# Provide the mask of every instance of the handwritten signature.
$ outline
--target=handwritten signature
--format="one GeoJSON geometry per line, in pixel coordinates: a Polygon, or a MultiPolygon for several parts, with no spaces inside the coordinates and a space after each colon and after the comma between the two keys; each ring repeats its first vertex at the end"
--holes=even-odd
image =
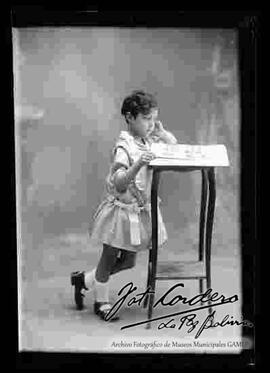
{"type": "Polygon", "coordinates": [[[166,328],[173,329],[177,328],[179,331],[184,325],[189,328],[186,333],[190,333],[198,327],[198,330],[194,337],[196,339],[201,335],[203,331],[210,328],[223,327],[230,325],[241,325],[251,327],[253,327],[253,324],[246,320],[240,321],[236,320],[232,320],[233,316],[227,315],[220,321],[214,321],[214,318],[216,311],[212,311],[200,325],[198,320],[196,320],[196,313],[191,313],[187,315],[180,318],[178,328],[175,323],[174,318],[165,323],[163,322],[158,326],[158,330],[166,328]]]}
{"type": "MultiPolygon", "coordinates": [[[[170,318],[170,321],[162,322],[158,325],[158,330],[166,328],[180,330],[184,325],[189,327],[188,334],[198,327],[199,323],[194,312],[211,307],[210,313],[201,324],[195,336],[195,339],[199,337],[205,329],[219,327],[217,326],[223,327],[229,325],[241,325],[249,327],[253,327],[252,323],[244,320],[242,321],[232,320],[233,316],[226,315],[221,322],[214,322],[215,311],[211,308],[238,301],[238,297],[236,294],[226,298],[224,295],[209,289],[202,293],[190,298],[185,297],[180,294],[173,296],[172,293],[176,288],[184,287],[184,283],[177,283],[166,292],[154,303],[153,308],[160,304],[165,307],[173,306],[179,303],[190,306],[194,308],[178,312],[172,313],[158,317],[123,326],[121,330],[152,322],[170,318]],[[179,325],[176,325],[175,321],[175,317],[185,314],[187,314],[179,318],[179,325]],[[199,307],[194,307],[200,303],[199,307]]],[[[154,293],[149,286],[145,292],[133,294],[137,289],[133,282],[129,282],[119,290],[118,296],[121,296],[115,303],[107,314],[105,320],[109,321],[125,304],[129,307],[135,304],[140,306],[145,299],[147,297],[154,293]]]]}

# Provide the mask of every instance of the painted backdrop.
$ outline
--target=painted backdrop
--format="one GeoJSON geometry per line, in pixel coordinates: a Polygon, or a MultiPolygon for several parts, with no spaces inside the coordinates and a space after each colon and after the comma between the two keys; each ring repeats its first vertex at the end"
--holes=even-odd
{"type": "MultiPolygon", "coordinates": [[[[223,143],[227,146],[231,167],[217,170],[217,199],[213,241],[213,253],[217,255],[237,255],[239,250],[239,136],[240,126],[237,53],[237,35],[231,30],[92,28],[73,28],[36,28],[14,29],[14,69],[16,136],[17,196],[20,247],[24,263],[23,277],[30,277],[37,272],[53,270],[49,263],[41,265],[47,241],[56,237],[80,237],[86,237],[90,219],[102,197],[105,176],[108,172],[110,153],[114,140],[120,131],[127,128],[120,114],[121,104],[125,96],[135,89],[141,88],[157,94],[160,110],[160,118],[165,126],[174,133],[180,143],[201,144],[223,143]]],[[[170,174],[161,180],[160,193],[164,218],[169,234],[168,249],[184,252],[197,250],[200,188],[200,174],[170,174]]]]}

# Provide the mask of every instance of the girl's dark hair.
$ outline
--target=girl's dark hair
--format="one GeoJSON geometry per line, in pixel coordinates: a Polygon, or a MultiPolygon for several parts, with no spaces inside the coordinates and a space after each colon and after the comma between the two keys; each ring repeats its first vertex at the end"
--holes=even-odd
{"type": "Polygon", "coordinates": [[[139,113],[146,115],[149,113],[152,108],[157,108],[158,106],[156,98],[152,94],[144,92],[145,91],[139,90],[135,90],[137,91],[134,91],[128,96],[124,99],[121,110],[121,114],[125,117],[127,113],[130,113],[135,119],[139,113]]]}

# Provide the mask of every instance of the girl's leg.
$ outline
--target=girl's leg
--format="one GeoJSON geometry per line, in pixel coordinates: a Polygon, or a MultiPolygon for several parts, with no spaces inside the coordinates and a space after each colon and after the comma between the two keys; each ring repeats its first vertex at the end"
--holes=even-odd
{"type": "Polygon", "coordinates": [[[110,247],[109,245],[104,244],[103,247],[103,251],[97,267],[89,271],[84,274],[85,287],[88,289],[92,289],[94,285],[96,280],[100,282],[107,282],[112,271],[111,267],[113,268],[118,265],[117,264],[119,259],[118,258],[120,251],[120,249],[110,247]]]}
{"type": "Polygon", "coordinates": [[[84,295],[82,292],[83,289],[88,290],[94,287],[95,293],[96,302],[103,303],[109,303],[109,284],[108,282],[112,269],[115,265],[117,257],[119,250],[104,244],[103,247],[103,251],[97,267],[91,271],[86,273],[80,271],[72,272],[71,275],[71,283],[74,287],[74,294],[76,306],[80,310],[84,308],[83,299],[84,295]]]}
{"type": "MultiPolygon", "coordinates": [[[[103,247],[103,251],[96,270],[95,273],[95,288],[94,286],[95,295],[94,312],[104,320],[106,320],[106,316],[112,307],[109,303],[109,279],[112,269],[115,265],[117,260],[118,252],[119,250],[108,245],[104,244],[103,247]]],[[[117,320],[119,316],[112,316],[111,321],[117,320]]]]}
{"type": "Polygon", "coordinates": [[[111,273],[117,261],[118,252],[119,250],[108,245],[104,244],[103,245],[103,251],[101,256],[97,267],[95,273],[95,280],[101,283],[105,283],[108,282],[111,273]]]}
{"type": "Polygon", "coordinates": [[[136,252],[127,251],[127,250],[120,249],[120,251],[121,253],[119,258],[117,258],[116,262],[110,274],[112,275],[117,273],[123,270],[129,269],[134,267],[136,263],[136,252]]]}

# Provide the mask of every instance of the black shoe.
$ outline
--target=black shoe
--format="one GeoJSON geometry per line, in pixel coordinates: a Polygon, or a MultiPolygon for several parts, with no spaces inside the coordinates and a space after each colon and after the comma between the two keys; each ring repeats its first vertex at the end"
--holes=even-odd
{"type": "Polygon", "coordinates": [[[109,313],[112,308],[112,306],[107,302],[95,302],[94,305],[94,310],[95,314],[99,316],[102,320],[107,321],[115,321],[119,320],[119,316],[111,316],[113,317],[108,316],[109,318],[109,320],[106,319],[107,314],[109,313]],[[102,306],[106,306],[107,307],[102,307],[102,306]]]}
{"type": "Polygon", "coordinates": [[[78,271],[71,273],[71,285],[74,286],[74,297],[77,309],[81,311],[84,307],[83,300],[84,294],[81,293],[82,288],[83,289],[88,290],[88,289],[85,285],[84,272],[78,271]]]}

